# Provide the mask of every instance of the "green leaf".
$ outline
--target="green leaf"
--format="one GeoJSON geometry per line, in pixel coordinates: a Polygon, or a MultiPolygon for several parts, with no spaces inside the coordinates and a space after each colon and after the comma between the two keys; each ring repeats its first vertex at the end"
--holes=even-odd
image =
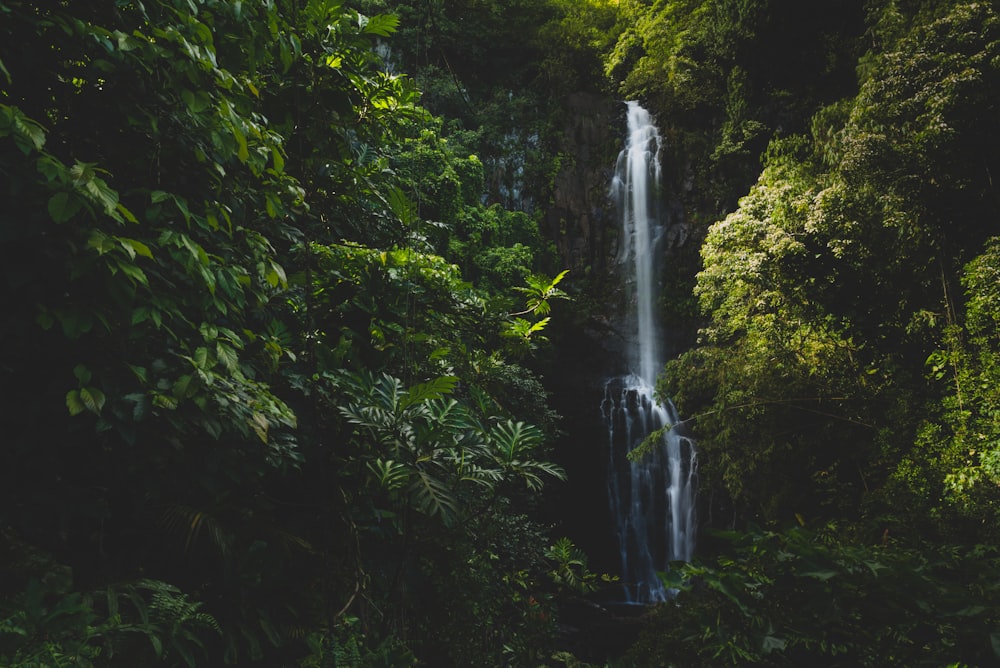
{"type": "Polygon", "coordinates": [[[174,397],[163,394],[154,394],[153,401],[154,406],[164,408],[169,410],[173,410],[177,408],[179,404],[178,400],[174,397]]]}
{"type": "Polygon", "coordinates": [[[278,214],[280,204],[280,200],[270,192],[265,193],[265,210],[269,218],[275,218],[278,214]]]}
{"type": "Polygon", "coordinates": [[[248,423],[260,440],[264,443],[268,442],[269,423],[266,416],[259,412],[254,411],[248,421],[248,423]]]}
{"type": "Polygon", "coordinates": [[[657,571],[657,576],[665,588],[681,591],[689,591],[692,587],[692,580],[682,568],[677,568],[666,571],[657,571]]]}
{"type": "Polygon", "coordinates": [[[406,483],[409,477],[409,469],[405,464],[391,460],[376,459],[375,461],[367,463],[369,470],[375,475],[379,482],[379,484],[387,490],[392,490],[400,488],[406,483]]]}
{"type": "Polygon", "coordinates": [[[394,187],[387,194],[387,203],[391,211],[401,223],[408,226],[413,224],[417,219],[417,208],[415,203],[407,197],[401,188],[394,187]]]}
{"type": "Polygon", "coordinates": [[[15,142],[20,150],[26,155],[33,150],[41,150],[45,143],[46,137],[45,132],[41,125],[26,116],[16,107],[9,107],[0,105],[0,109],[7,110],[6,115],[10,130],[5,131],[0,129],[6,136],[12,129],[15,142]]]}
{"type": "Polygon", "coordinates": [[[136,225],[139,221],[131,211],[119,202],[116,206],[116,211],[127,221],[136,225]]]}
{"type": "Polygon", "coordinates": [[[773,651],[783,651],[787,645],[787,641],[770,635],[768,635],[763,639],[762,648],[762,652],[767,655],[773,651]]]}
{"type": "Polygon", "coordinates": [[[245,163],[248,159],[249,155],[247,139],[244,132],[234,124],[233,129],[233,133],[238,145],[237,157],[240,161],[245,163]]]}
{"type": "Polygon", "coordinates": [[[182,375],[173,385],[172,391],[175,396],[179,398],[186,398],[192,395],[194,391],[192,384],[193,376],[189,374],[182,375]]]}
{"type": "Polygon", "coordinates": [[[364,33],[385,37],[389,36],[396,31],[399,24],[399,17],[389,14],[379,14],[374,16],[369,17],[363,28],[364,33]]]}
{"type": "Polygon", "coordinates": [[[546,317],[531,325],[528,331],[528,335],[538,332],[545,328],[550,321],[550,317],[546,317]]]}
{"type": "Polygon", "coordinates": [[[824,581],[829,580],[839,575],[837,571],[816,568],[812,570],[800,571],[799,576],[812,578],[824,581]]]}
{"type": "Polygon", "coordinates": [[[129,254],[132,259],[137,255],[153,259],[153,255],[149,247],[143,243],[137,240],[121,237],[115,237],[119,243],[129,254]]]}
{"type": "Polygon", "coordinates": [[[132,416],[135,421],[141,421],[148,415],[149,409],[149,403],[145,394],[141,393],[130,393],[122,398],[133,404],[132,416]]]}
{"type": "Polygon", "coordinates": [[[65,222],[72,218],[79,209],[81,205],[80,199],[68,192],[59,192],[52,196],[48,201],[47,210],[54,222],[59,223],[65,222]]]}
{"type": "Polygon", "coordinates": [[[94,177],[83,183],[85,192],[90,195],[95,202],[101,206],[105,213],[117,218],[118,194],[115,190],[111,189],[103,179],[94,177]]]}
{"type": "Polygon", "coordinates": [[[439,517],[446,526],[451,526],[457,513],[456,508],[456,502],[444,482],[424,471],[418,471],[416,479],[411,485],[411,491],[415,505],[420,512],[431,517],[439,517]]]}
{"type": "Polygon", "coordinates": [[[187,89],[181,90],[181,96],[186,105],[191,112],[196,114],[200,113],[206,109],[211,105],[211,98],[203,91],[194,92],[187,89]]]}
{"type": "Polygon", "coordinates": [[[116,40],[118,49],[121,51],[126,52],[133,50],[138,47],[138,42],[131,36],[119,30],[115,30],[112,35],[116,40]]]}
{"type": "Polygon", "coordinates": [[[272,287],[276,287],[280,286],[285,287],[287,286],[287,278],[284,270],[282,266],[272,260],[268,263],[270,268],[265,277],[268,283],[272,287]]]}
{"type": "Polygon", "coordinates": [[[79,364],[74,367],[73,374],[81,385],[89,383],[92,377],[92,373],[84,364],[79,364]]]}
{"type": "Polygon", "coordinates": [[[502,332],[502,336],[516,338],[529,338],[532,323],[524,318],[517,317],[512,321],[506,323],[502,332]]]}
{"type": "Polygon", "coordinates": [[[226,369],[231,372],[236,370],[238,365],[238,356],[235,350],[231,347],[226,345],[221,342],[218,342],[216,348],[216,356],[226,369]]]}
{"type": "Polygon", "coordinates": [[[104,393],[98,389],[84,387],[79,390],[79,399],[89,411],[99,415],[106,401],[104,393]]]}
{"type": "Polygon", "coordinates": [[[208,349],[202,346],[197,348],[194,353],[193,359],[197,368],[204,370],[210,369],[214,365],[214,361],[210,358],[208,349]]]}
{"type": "Polygon", "coordinates": [[[114,238],[109,236],[102,231],[94,229],[88,240],[88,246],[98,252],[98,254],[103,255],[115,249],[114,238]]]}
{"type": "Polygon", "coordinates": [[[162,642],[158,636],[155,632],[152,632],[147,634],[151,644],[158,659],[163,657],[163,649],[162,642]]]}
{"type": "Polygon", "coordinates": [[[271,151],[274,170],[280,173],[284,171],[284,158],[282,154],[281,150],[278,146],[274,146],[271,151]]]}
{"type": "Polygon", "coordinates": [[[125,262],[119,262],[116,265],[119,270],[134,281],[144,286],[148,286],[148,279],[144,271],[136,265],[125,262]]]}
{"type": "Polygon", "coordinates": [[[148,371],[145,367],[129,364],[129,368],[135,376],[141,383],[145,384],[148,380],[148,371]]]}
{"type": "Polygon", "coordinates": [[[400,400],[399,405],[402,410],[414,404],[440,398],[451,393],[457,385],[459,379],[455,376],[441,376],[430,381],[412,386],[407,391],[400,400]]]}
{"type": "Polygon", "coordinates": [[[66,396],[66,405],[71,416],[75,416],[85,411],[86,407],[80,396],[80,390],[75,389],[68,392],[66,396]]]}
{"type": "Polygon", "coordinates": [[[502,453],[502,460],[508,463],[513,461],[521,455],[529,452],[542,442],[543,434],[537,427],[520,422],[509,420],[504,423],[497,423],[489,434],[502,453]]]}

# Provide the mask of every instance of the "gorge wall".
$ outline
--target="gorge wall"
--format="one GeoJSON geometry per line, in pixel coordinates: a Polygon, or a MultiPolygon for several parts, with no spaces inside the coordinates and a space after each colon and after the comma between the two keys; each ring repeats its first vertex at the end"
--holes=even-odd
{"type": "Polygon", "coordinates": [[[614,169],[615,157],[620,149],[624,107],[619,101],[589,93],[574,93],[566,99],[564,122],[559,142],[560,168],[554,179],[551,201],[545,212],[543,233],[555,243],[561,259],[575,280],[607,275],[616,252],[617,232],[613,209],[608,197],[608,188],[614,169]]]}

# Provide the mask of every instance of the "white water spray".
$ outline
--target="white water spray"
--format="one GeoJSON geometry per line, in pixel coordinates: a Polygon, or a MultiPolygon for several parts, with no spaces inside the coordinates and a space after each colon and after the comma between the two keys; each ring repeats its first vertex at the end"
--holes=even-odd
{"type": "Polygon", "coordinates": [[[656,572],[667,570],[670,561],[689,560],[693,554],[696,528],[695,499],[697,461],[693,442],[670,428],[655,448],[636,461],[629,461],[627,455],[655,430],[680,422],[672,405],[655,401],[653,387],[664,362],[660,350],[660,334],[655,315],[657,292],[657,262],[665,229],[658,212],[658,191],[661,181],[659,154],[662,139],[649,113],[635,102],[628,102],[628,141],[618,160],[610,192],[619,210],[623,234],[617,261],[629,268],[628,290],[633,314],[628,334],[630,374],[608,380],[601,409],[608,429],[609,455],[608,493],[618,542],[626,601],[634,603],[656,603],[669,597],[656,572]]]}

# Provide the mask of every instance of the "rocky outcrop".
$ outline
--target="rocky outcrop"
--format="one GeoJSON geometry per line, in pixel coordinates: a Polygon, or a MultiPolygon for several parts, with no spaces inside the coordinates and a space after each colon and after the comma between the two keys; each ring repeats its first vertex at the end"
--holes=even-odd
{"type": "Polygon", "coordinates": [[[554,241],[565,266],[571,269],[571,275],[578,278],[589,277],[595,272],[605,273],[613,260],[618,233],[614,212],[608,197],[608,188],[622,140],[624,106],[619,102],[589,93],[574,93],[566,99],[565,125],[562,132],[559,150],[561,165],[554,179],[552,199],[544,217],[545,235],[554,241]]]}

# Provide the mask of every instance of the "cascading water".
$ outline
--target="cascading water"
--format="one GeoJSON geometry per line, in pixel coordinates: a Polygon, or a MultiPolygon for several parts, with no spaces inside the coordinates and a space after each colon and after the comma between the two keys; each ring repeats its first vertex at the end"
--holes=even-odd
{"type": "Polygon", "coordinates": [[[633,462],[626,456],[656,430],[680,422],[672,405],[656,402],[653,391],[656,377],[664,362],[659,349],[660,333],[654,313],[657,291],[657,264],[665,229],[658,212],[661,137],[649,113],[635,102],[628,102],[628,140],[617,161],[611,192],[622,222],[622,240],[617,261],[628,266],[631,316],[627,333],[630,373],[608,380],[601,408],[608,430],[609,456],[608,493],[619,548],[626,601],[632,603],[656,603],[669,597],[656,572],[666,570],[670,561],[691,559],[695,538],[695,491],[697,460],[693,442],[672,428],[664,434],[655,448],[633,462]]]}

